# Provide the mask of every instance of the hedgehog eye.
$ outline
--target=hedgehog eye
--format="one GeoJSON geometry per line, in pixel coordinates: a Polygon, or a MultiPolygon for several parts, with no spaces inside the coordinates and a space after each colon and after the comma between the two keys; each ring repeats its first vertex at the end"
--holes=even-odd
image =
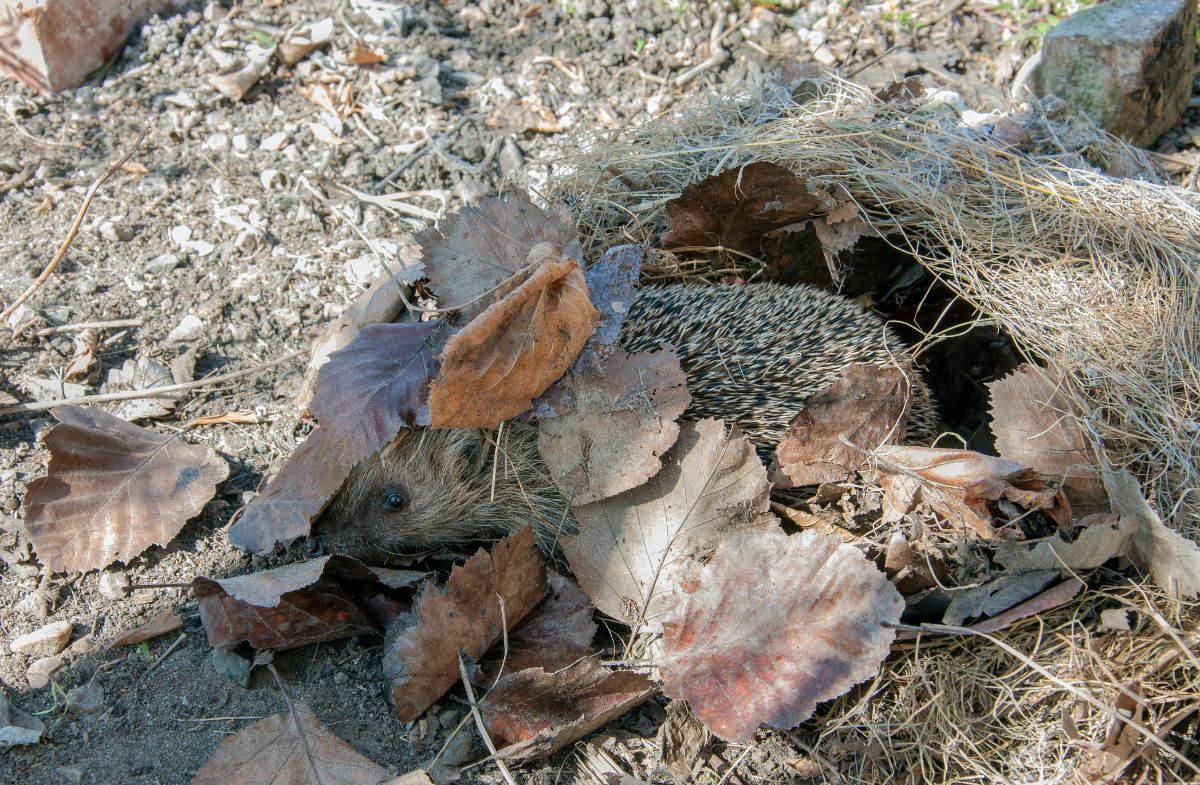
{"type": "Polygon", "coordinates": [[[397,512],[403,509],[407,503],[407,498],[402,492],[395,490],[388,490],[383,495],[381,501],[383,508],[391,512],[397,512]]]}

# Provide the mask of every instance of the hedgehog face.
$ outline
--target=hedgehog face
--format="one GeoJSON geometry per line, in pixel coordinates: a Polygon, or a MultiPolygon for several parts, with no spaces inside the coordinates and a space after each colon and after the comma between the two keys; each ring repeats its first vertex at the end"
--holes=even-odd
{"type": "Polygon", "coordinates": [[[404,430],[389,446],[359,463],[315,527],[329,551],[349,555],[371,563],[385,561],[391,556],[416,552],[478,538],[486,534],[487,522],[478,519],[481,491],[486,482],[484,441],[481,433],[473,429],[440,429],[418,428],[404,430]]]}

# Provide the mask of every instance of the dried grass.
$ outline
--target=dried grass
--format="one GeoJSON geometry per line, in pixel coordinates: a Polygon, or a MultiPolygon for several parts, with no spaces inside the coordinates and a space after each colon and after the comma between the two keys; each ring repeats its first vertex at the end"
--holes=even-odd
{"type": "MultiPolygon", "coordinates": [[[[809,185],[853,198],[866,219],[1012,336],[1023,352],[1066,370],[1086,428],[1102,438],[1111,459],[1135,470],[1164,519],[1195,538],[1200,524],[1200,198],[1159,181],[1136,153],[1085,125],[1052,116],[1036,105],[1028,126],[1037,146],[1025,153],[994,143],[952,113],[887,102],[846,81],[824,74],[786,87],[770,83],[742,96],[716,99],[675,119],[582,142],[547,196],[572,203],[591,251],[619,242],[656,240],[663,227],[664,205],[691,182],[754,161],[772,161],[808,178],[809,185]],[[1105,174],[1098,166],[1144,178],[1126,180],[1105,174]]],[[[1192,652],[1197,615],[1192,606],[1151,594],[1148,585],[1132,585],[1096,594],[989,638],[931,640],[897,651],[873,685],[829,706],[818,721],[793,735],[835,782],[1061,782],[1082,780],[1086,744],[1103,742],[1116,696],[1136,682],[1144,688],[1144,727],[1180,755],[1200,760],[1179,735],[1200,703],[1200,663],[1192,652]],[[1098,609],[1116,604],[1156,612],[1171,633],[1147,615],[1133,633],[1098,633],[1098,609]],[[1081,739],[1071,743],[1063,729],[1063,711],[1072,714],[1081,739]]],[[[1196,780],[1200,770],[1140,738],[1148,746],[1137,768],[1151,781],[1196,780]]],[[[712,274],[655,251],[649,272],[677,278],[712,274]]]]}

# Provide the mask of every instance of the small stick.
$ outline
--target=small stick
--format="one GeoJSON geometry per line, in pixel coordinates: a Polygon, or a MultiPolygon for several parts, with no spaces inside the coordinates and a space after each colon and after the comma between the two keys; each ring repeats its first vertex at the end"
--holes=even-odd
{"type": "Polygon", "coordinates": [[[486,730],[482,716],[478,709],[475,694],[470,682],[463,656],[460,651],[458,658],[460,674],[468,699],[471,713],[475,720],[477,728],[485,745],[505,780],[510,785],[518,785],[503,760],[497,757],[497,750],[486,730]]]}
{"type": "Polygon", "coordinates": [[[53,334],[68,332],[84,329],[101,329],[125,327],[137,327],[143,325],[143,320],[139,318],[123,319],[101,321],[81,322],[61,325],[42,329],[33,334],[38,337],[43,337],[53,334]]]}
{"type": "Polygon", "coordinates": [[[35,280],[21,295],[0,314],[0,322],[4,321],[39,288],[43,285],[64,257],[69,247],[79,230],[82,222],[98,189],[117,171],[130,160],[145,138],[146,130],[141,135],[128,152],[120,159],[109,166],[101,176],[94,180],[88,190],[66,237],[51,260],[35,280]]]}
{"type": "Polygon", "coordinates": [[[136,399],[146,397],[154,397],[167,393],[196,389],[242,377],[282,364],[303,354],[307,350],[295,350],[272,360],[250,368],[196,381],[137,390],[89,395],[50,401],[18,404],[0,408],[0,416],[16,413],[45,411],[60,405],[74,405],[136,399]]]}

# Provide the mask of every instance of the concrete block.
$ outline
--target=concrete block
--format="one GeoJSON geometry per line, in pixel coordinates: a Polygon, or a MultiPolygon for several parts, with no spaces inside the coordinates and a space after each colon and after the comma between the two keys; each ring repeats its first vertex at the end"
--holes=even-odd
{"type": "Polygon", "coordinates": [[[153,13],[182,6],[187,0],[0,0],[0,70],[40,92],[52,92],[81,85],[89,73],[103,64],[117,51],[136,24],[153,13]]]}
{"type": "Polygon", "coordinates": [[[1196,18],[1196,0],[1116,0],[1077,12],[1056,27],[1044,38],[1040,62],[1033,83],[1038,95],[1056,94],[1112,133],[1139,145],[1148,146],[1178,121],[1186,107],[1191,91],[1196,18]]]}

